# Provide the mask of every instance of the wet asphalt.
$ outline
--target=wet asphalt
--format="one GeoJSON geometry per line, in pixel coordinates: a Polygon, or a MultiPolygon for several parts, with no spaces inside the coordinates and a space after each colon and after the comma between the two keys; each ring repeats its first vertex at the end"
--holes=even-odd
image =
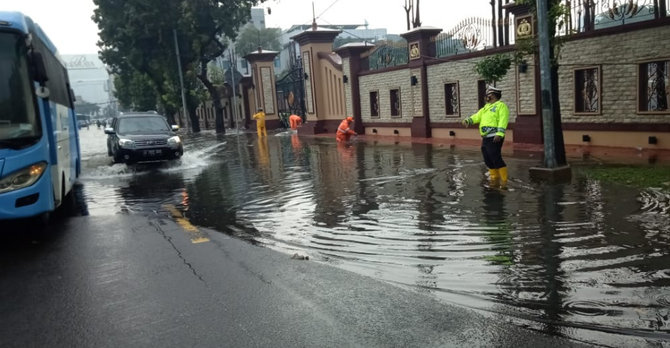
{"type": "Polygon", "coordinates": [[[28,237],[15,226],[4,224],[0,250],[0,347],[186,347],[571,347],[586,346],[581,343],[531,330],[507,321],[506,316],[479,312],[438,301],[428,294],[382,282],[311,260],[303,260],[212,231],[193,227],[186,219],[155,212],[147,214],[120,214],[108,216],[81,216],[56,220],[46,235],[28,237]]]}

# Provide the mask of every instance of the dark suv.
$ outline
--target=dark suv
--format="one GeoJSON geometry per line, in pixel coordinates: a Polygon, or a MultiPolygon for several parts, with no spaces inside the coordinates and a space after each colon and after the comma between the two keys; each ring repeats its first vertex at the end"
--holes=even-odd
{"type": "Polygon", "coordinates": [[[183,146],[180,138],[175,133],[178,129],[177,125],[170,126],[164,117],[155,113],[132,113],[119,115],[112,120],[111,125],[104,130],[108,136],[107,141],[108,155],[113,157],[115,163],[123,162],[128,163],[143,161],[170,160],[180,158],[183,154],[183,146]]]}

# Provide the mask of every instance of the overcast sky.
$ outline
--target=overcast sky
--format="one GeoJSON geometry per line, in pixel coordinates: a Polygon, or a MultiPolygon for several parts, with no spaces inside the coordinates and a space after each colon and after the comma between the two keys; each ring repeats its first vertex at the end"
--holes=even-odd
{"type": "MultiPolygon", "coordinates": [[[[286,29],[295,24],[310,24],[312,20],[312,2],[318,24],[364,24],[366,20],[370,29],[386,28],[388,33],[398,34],[406,31],[405,12],[403,8],[404,0],[271,0],[258,5],[266,9],[271,8],[271,15],[265,10],[266,26],[286,29]]],[[[21,11],[30,16],[41,26],[57,47],[61,54],[88,54],[97,52],[97,27],[91,19],[94,7],[93,0],[0,0],[0,11],[16,10],[21,11]]],[[[420,4],[421,8],[421,19],[423,26],[431,26],[449,30],[462,20],[471,17],[479,17],[490,18],[491,14],[488,0],[421,0],[420,4]]]]}

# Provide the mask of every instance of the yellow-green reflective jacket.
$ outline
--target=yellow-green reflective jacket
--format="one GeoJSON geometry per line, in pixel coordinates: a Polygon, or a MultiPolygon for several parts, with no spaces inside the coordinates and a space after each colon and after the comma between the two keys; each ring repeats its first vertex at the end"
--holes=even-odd
{"type": "Polygon", "coordinates": [[[509,111],[507,105],[499,100],[493,103],[488,103],[475,114],[465,120],[470,124],[479,124],[479,129],[481,137],[493,137],[497,135],[503,137],[505,136],[505,132],[509,121],[509,111]]]}

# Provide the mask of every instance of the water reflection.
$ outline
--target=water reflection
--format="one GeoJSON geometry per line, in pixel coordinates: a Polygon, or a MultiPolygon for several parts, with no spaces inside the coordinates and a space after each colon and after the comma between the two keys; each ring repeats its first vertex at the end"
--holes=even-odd
{"type": "MultiPolygon", "coordinates": [[[[132,207],[155,207],[170,201],[186,212],[191,222],[289,253],[299,251],[315,259],[373,277],[427,291],[449,301],[534,322],[547,332],[576,337],[575,329],[625,333],[627,337],[668,338],[670,301],[670,221],[663,194],[611,185],[576,176],[570,183],[553,185],[530,182],[527,169],[538,164],[535,159],[506,156],[512,176],[507,190],[488,189],[479,151],[419,144],[365,143],[339,144],[329,138],[304,138],[288,133],[259,138],[252,134],[237,134],[225,137],[225,144],[213,136],[198,139],[197,149],[214,153],[196,172],[158,170],[123,180],[113,198],[132,207]]],[[[97,204],[89,201],[93,214],[97,204]]]]}

